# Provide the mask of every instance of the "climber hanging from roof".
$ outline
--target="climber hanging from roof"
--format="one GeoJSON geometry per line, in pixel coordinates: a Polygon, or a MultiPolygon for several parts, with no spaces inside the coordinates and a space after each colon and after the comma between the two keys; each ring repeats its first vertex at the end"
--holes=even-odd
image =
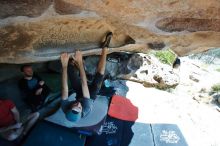
{"type": "Polygon", "coordinates": [[[68,67],[69,58],[71,57],[66,53],[61,54],[62,73],[62,98],[61,105],[62,109],[65,114],[66,118],[70,121],[74,122],[79,120],[79,119],[88,115],[92,109],[94,100],[95,100],[100,89],[101,88],[104,77],[106,63],[106,59],[108,52],[108,47],[113,34],[110,31],[106,36],[105,40],[102,45],[102,51],[98,65],[97,70],[97,72],[93,81],[91,85],[88,86],[86,74],[84,68],[82,54],[80,51],[76,51],[75,55],[73,56],[72,57],[72,61],[70,61],[71,66],[70,64],[68,67]],[[68,101],[69,94],[67,76],[67,72],[68,72],[70,79],[74,92],[76,92],[76,100],[74,101],[68,101]],[[78,71],[79,69],[80,79],[77,71],[78,71]]]}

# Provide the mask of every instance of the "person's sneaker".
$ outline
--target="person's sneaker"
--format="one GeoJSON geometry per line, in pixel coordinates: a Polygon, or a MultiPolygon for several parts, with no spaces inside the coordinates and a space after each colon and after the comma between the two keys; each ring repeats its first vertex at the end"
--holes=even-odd
{"type": "Polygon", "coordinates": [[[113,33],[112,32],[108,32],[106,36],[105,40],[102,44],[101,46],[102,48],[109,47],[110,41],[113,35],[113,33]]]}

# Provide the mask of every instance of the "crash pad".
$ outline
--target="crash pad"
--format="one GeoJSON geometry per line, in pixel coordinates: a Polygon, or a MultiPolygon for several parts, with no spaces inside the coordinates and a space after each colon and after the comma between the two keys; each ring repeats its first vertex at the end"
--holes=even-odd
{"type": "Polygon", "coordinates": [[[155,145],[156,146],[188,146],[188,145],[185,139],[178,126],[174,124],[152,124],[152,132],[154,137],[155,145]]]}
{"type": "Polygon", "coordinates": [[[0,146],[16,146],[20,144],[20,141],[19,140],[9,141],[4,139],[0,137],[0,146]]]}
{"type": "Polygon", "coordinates": [[[100,131],[101,134],[99,135],[88,136],[86,140],[86,144],[85,146],[137,146],[188,146],[188,145],[184,137],[179,128],[176,124],[155,124],[126,121],[114,118],[108,116],[105,123],[102,125],[102,129],[100,131]]]}
{"type": "Polygon", "coordinates": [[[136,121],[138,117],[138,108],[134,105],[132,104],[130,100],[125,97],[120,96],[118,95],[114,95],[112,98],[110,105],[109,112],[108,110],[108,115],[115,118],[128,121],[136,121]]]}
{"type": "Polygon", "coordinates": [[[41,121],[43,122],[38,123],[30,133],[24,142],[22,146],[84,146],[85,142],[85,137],[71,131],[72,130],[46,121],[41,121]]]}
{"type": "MultiPolygon", "coordinates": [[[[109,101],[107,97],[103,96],[98,96],[94,102],[93,109],[85,118],[81,118],[80,120],[76,122],[72,122],[66,119],[65,115],[61,108],[60,108],[52,115],[44,119],[51,122],[65,127],[87,131],[87,132],[98,133],[99,130],[101,126],[104,122],[107,114],[109,101]]],[[[69,97],[68,100],[75,100],[73,94],[73,97],[69,97]]],[[[82,131],[81,131],[79,132],[84,132],[82,131]]]]}
{"type": "Polygon", "coordinates": [[[125,121],[108,116],[105,122],[102,126],[102,128],[100,132],[102,134],[98,135],[95,135],[87,137],[86,144],[86,146],[154,146],[153,137],[151,133],[151,129],[150,124],[141,123],[135,122],[125,121]]]}

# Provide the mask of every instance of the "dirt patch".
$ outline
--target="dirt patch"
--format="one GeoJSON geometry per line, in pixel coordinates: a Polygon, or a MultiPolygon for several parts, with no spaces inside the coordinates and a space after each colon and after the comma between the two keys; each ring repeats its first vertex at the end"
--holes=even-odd
{"type": "Polygon", "coordinates": [[[199,31],[213,31],[220,32],[220,19],[204,19],[186,18],[167,18],[160,20],[156,23],[156,27],[162,30],[167,32],[184,31],[194,32],[199,31]]]}
{"type": "Polygon", "coordinates": [[[5,18],[11,16],[24,16],[35,17],[39,16],[51,5],[53,0],[19,0],[2,0],[0,3],[0,18],[5,18]]]}
{"type": "Polygon", "coordinates": [[[33,36],[27,33],[22,27],[18,26],[8,26],[3,29],[0,30],[0,38],[1,55],[5,54],[6,55],[10,55],[7,53],[11,52],[9,53],[15,52],[12,50],[22,50],[26,48],[28,46],[30,46],[31,41],[32,43],[33,36]]]}
{"type": "Polygon", "coordinates": [[[65,2],[62,0],[55,0],[54,3],[54,5],[56,12],[62,15],[67,14],[77,14],[81,12],[81,8],[77,6],[70,3],[65,2]]]}
{"type": "Polygon", "coordinates": [[[166,45],[165,46],[164,42],[151,42],[147,44],[149,48],[156,50],[162,50],[166,45]]]}

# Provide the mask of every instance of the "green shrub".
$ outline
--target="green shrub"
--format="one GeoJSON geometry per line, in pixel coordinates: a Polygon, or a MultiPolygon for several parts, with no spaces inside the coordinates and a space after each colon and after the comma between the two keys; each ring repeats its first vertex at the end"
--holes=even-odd
{"type": "Polygon", "coordinates": [[[212,88],[212,92],[218,92],[216,93],[220,92],[220,83],[213,85],[212,88]]]}
{"type": "Polygon", "coordinates": [[[171,51],[173,50],[168,49],[167,50],[159,51],[155,51],[154,55],[159,59],[162,63],[172,65],[175,60],[176,56],[174,52],[171,51]]]}
{"type": "Polygon", "coordinates": [[[219,72],[220,72],[220,68],[219,68],[217,69],[215,70],[219,72]]]}

